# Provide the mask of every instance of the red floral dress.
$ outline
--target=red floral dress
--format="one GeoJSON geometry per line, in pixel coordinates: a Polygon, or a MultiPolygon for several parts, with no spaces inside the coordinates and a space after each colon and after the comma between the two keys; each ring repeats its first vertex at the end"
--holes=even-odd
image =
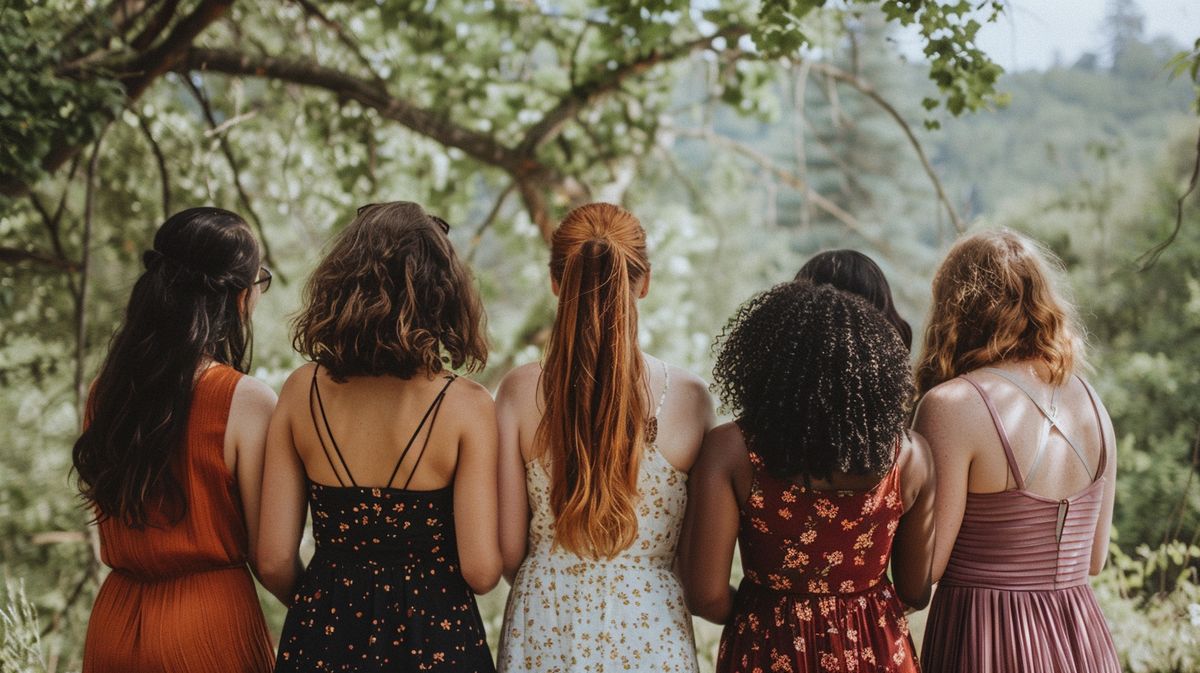
{"type": "Polygon", "coordinates": [[[737,591],[733,614],[722,635],[716,671],[721,672],[756,673],[835,673],[918,672],[919,668],[902,605],[886,575],[895,532],[902,512],[898,462],[878,484],[868,491],[815,491],[768,474],[759,455],[749,452],[755,475],[748,500],[740,513],[739,544],[745,577],[737,591]]]}

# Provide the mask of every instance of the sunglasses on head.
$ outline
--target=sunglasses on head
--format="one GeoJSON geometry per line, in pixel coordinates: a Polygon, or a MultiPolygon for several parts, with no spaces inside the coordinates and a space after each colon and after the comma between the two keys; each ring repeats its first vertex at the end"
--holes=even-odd
{"type": "MultiPolygon", "coordinates": [[[[448,235],[450,228],[449,223],[443,219],[435,215],[428,215],[440,227],[444,234],[448,235]]],[[[355,215],[360,216],[365,212],[377,206],[385,204],[377,203],[370,203],[359,207],[355,215]]]]}

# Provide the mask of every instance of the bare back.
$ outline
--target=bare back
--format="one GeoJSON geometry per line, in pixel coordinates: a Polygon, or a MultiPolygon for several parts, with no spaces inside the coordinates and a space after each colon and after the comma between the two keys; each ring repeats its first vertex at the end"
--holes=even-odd
{"type": "Polygon", "coordinates": [[[930,441],[937,474],[937,494],[935,512],[937,527],[933,574],[936,581],[946,569],[964,517],[968,497],[1014,491],[1052,501],[1070,500],[1104,479],[1103,492],[1092,543],[1090,573],[1099,572],[1106,560],[1115,490],[1116,455],[1112,426],[1106,410],[1082,379],[1072,376],[1058,389],[1045,382],[1046,372],[1025,361],[981,369],[944,383],[927,392],[917,411],[913,427],[930,441]],[[1006,443],[1013,459],[1010,468],[1006,443]]]}
{"type": "MultiPolygon", "coordinates": [[[[657,429],[654,447],[673,467],[682,472],[689,471],[697,456],[704,434],[711,425],[711,405],[704,382],[685,370],[667,365],[659,360],[645,356],[650,407],[645,410],[646,418],[657,418],[657,429]]],[[[517,391],[511,408],[516,417],[507,421],[515,422],[519,430],[519,447],[523,462],[529,463],[538,455],[534,440],[544,407],[541,390],[538,381],[541,374],[540,363],[531,363],[520,367],[509,374],[517,391]]]]}
{"type": "Polygon", "coordinates": [[[1057,500],[1071,497],[1091,485],[1097,479],[1103,444],[1098,413],[1082,380],[1074,376],[1058,388],[1014,368],[984,368],[967,376],[986,394],[996,411],[1002,429],[998,430],[985,412],[984,423],[971,422],[966,443],[974,448],[968,482],[968,493],[989,493],[1019,488],[1039,496],[1057,500]],[[1001,438],[1000,431],[1005,433],[1020,474],[1015,476],[1009,468],[1001,438]],[[1054,421],[1047,421],[1048,413],[1054,421]]]}
{"type": "MultiPolygon", "coordinates": [[[[390,486],[419,490],[437,490],[451,484],[458,459],[458,447],[464,418],[471,418],[470,405],[455,389],[480,386],[464,379],[452,382],[445,375],[404,380],[393,377],[356,377],[338,384],[323,370],[317,372],[313,383],[297,391],[305,393],[280,401],[288,405],[295,446],[309,480],[326,485],[390,486]]],[[[311,379],[316,365],[308,365],[301,371],[311,379]]]]}

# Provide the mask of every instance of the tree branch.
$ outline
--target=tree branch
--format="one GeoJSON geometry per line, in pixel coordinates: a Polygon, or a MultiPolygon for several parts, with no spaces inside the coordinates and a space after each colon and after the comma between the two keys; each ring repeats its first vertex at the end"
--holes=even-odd
{"type": "Polygon", "coordinates": [[[78,263],[50,253],[34,250],[28,250],[7,246],[0,246],[0,263],[14,265],[24,263],[31,263],[50,267],[54,269],[69,272],[76,272],[80,268],[78,263]]]}
{"type": "Polygon", "coordinates": [[[344,99],[352,100],[378,111],[382,116],[449,147],[455,147],[483,163],[502,168],[511,173],[517,173],[521,167],[513,151],[490,136],[470,130],[448,119],[443,113],[425,109],[404,100],[393,97],[374,82],[311,62],[253,55],[225,49],[192,48],[181,65],[187,69],[221,73],[226,75],[268,78],[326,90],[344,99]]]}
{"type": "Polygon", "coordinates": [[[619,89],[625,80],[644,73],[659,64],[682,58],[698,50],[709,47],[718,39],[733,40],[748,32],[744,27],[732,26],[709,36],[670,46],[665,49],[652,51],[639,58],[574,86],[527,131],[516,151],[521,156],[531,156],[543,145],[558,134],[566,123],[576,116],[579,112],[619,89]]]}
{"type": "Polygon", "coordinates": [[[787,185],[800,192],[818,208],[836,219],[848,229],[855,232],[885,254],[890,253],[891,245],[885,240],[867,231],[853,215],[822,195],[794,174],[775,163],[771,158],[748,146],[705,129],[674,129],[680,136],[704,139],[714,144],[728,149],[750,160],[787,185]]]}
{"type": "Polygon", "coordinates": [[[87,300],[88,282],[91,253],[96,172],[103,140],[108,128],[107,124],[100,132],[95,142],[87,169],[85,187],[85,199],[81,240],[81,258],[79,271],[78,292],[76,297],[75,316],[76,337],[74,382],[77,417],[82,429],[87,392],[84,372],[86,354],[87,300]]]}
{"type": "MultiPolygon", "coordinates": [[[[216,132],[216,140],[232,172],[234,185],[240,202],[257,229],[265,263],[274,269],[276,274],[286,281],[273,256],[262,220],[258,214],[242,182],[239,166],[225,133],[216,132]]],[[[193,82],[190,75],[185,74],[182,79],[201,108],[204,116],[211,129],[215,131],[219,126],[207,96],[202,89],[193,82]]]]}
{"type": "Polygon", "coordinates": [[[1137,258],[1140,272],[1147,270],[1157,263],[1162,254],[1176,239],[1182,228],[1183,222],[1184,203],[1190,194],[1195,191],[1200,180],[1200,133],[1198,135],[1192,174],[1186,189],[1176,202],[1176,219],[1174,227],[1168,237],[1137,258]]]}
{"type": "MultiPolygon", "coordinates": [[[[125,92],[127,106],[137,100],[158,77],[176,67],[195,39],[202,31],[228,11],[234,0],[202,0],[193,12],[179,21],[165,39],[152,49],[138,53],[123,63],[112,66],[112,70],[123,74],[117,78],[125,92]]],[[[52,173],[94,139],[88,139],[79,143],[58,144],[52,147],[42,159],[42,169],[47,173],[52,173]]],[[[13,175],[5,173],[0,175],[0,195],[16,198],[28,194],[32,185],[13,175]]],[[[79,72],[67,69],[60,74],[74,77],[79,72]]]]}
{"type": "Polygon", "coordinates": [[[967,230],[964,223],[946,194],[942,183],[909,124],[890,102],[879,93],[872,85],[856,75],[825,63],[812,63],[812,69],[823,74],[831,79],[845,83],[869,98],[885,111],[901,128],[917,155],[926,173],[934,187],[938,198],[943,205],[956,231],[961,234],[967,230]]]}
{"type": "Polygon", "coordinates": [[[504,204],[513,191],[517,188],[517,184],[514,180],[500,193],[489,212],[481,223],[478,225],[471,238],[469,250],[465,258],[468,264],[472,262],[474,258],[485,231],[495,220],[498,216],[504,204]]]}
{"type": "Polygon", "coordinates": [[[359,44],[352,34],[348,33],[340,23],[331,19],[316,5],[308,0],[294,0],[307,14],[333,31],[338,40],[349,50],[372,76],[379,87],[386,89],[386,82],[377,72],[371,62],[363,53],[359,44]]]}
{"type": "Polygon", "coordinates": [[[137,116],[140,127],[154,155],[159,170],[161,186],[161,199],[164,216],[164,220],[170,217],[171,213],[170,202],[170,178],[165,156],[151,130],[148,122],[143,115],[139,112],[137,116]]]}

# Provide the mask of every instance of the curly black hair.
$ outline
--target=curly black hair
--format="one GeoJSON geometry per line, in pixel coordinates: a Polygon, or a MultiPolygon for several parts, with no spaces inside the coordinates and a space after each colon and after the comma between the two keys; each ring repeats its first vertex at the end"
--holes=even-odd
{"type": "Polygon", "coordinates": [[[882,476],[893,466],[897,443],[905,432],[914,389],[907,349],[886,317],[862,298],[827,285],[795,281],[780,284],[751,298],[739,308],[713,346],[719,350],[714,371],[714,386],[725,410],[735,414],[750,448],[760,456],[770,474],[785,479],[830,479],[833,473],[882,476]]]}

